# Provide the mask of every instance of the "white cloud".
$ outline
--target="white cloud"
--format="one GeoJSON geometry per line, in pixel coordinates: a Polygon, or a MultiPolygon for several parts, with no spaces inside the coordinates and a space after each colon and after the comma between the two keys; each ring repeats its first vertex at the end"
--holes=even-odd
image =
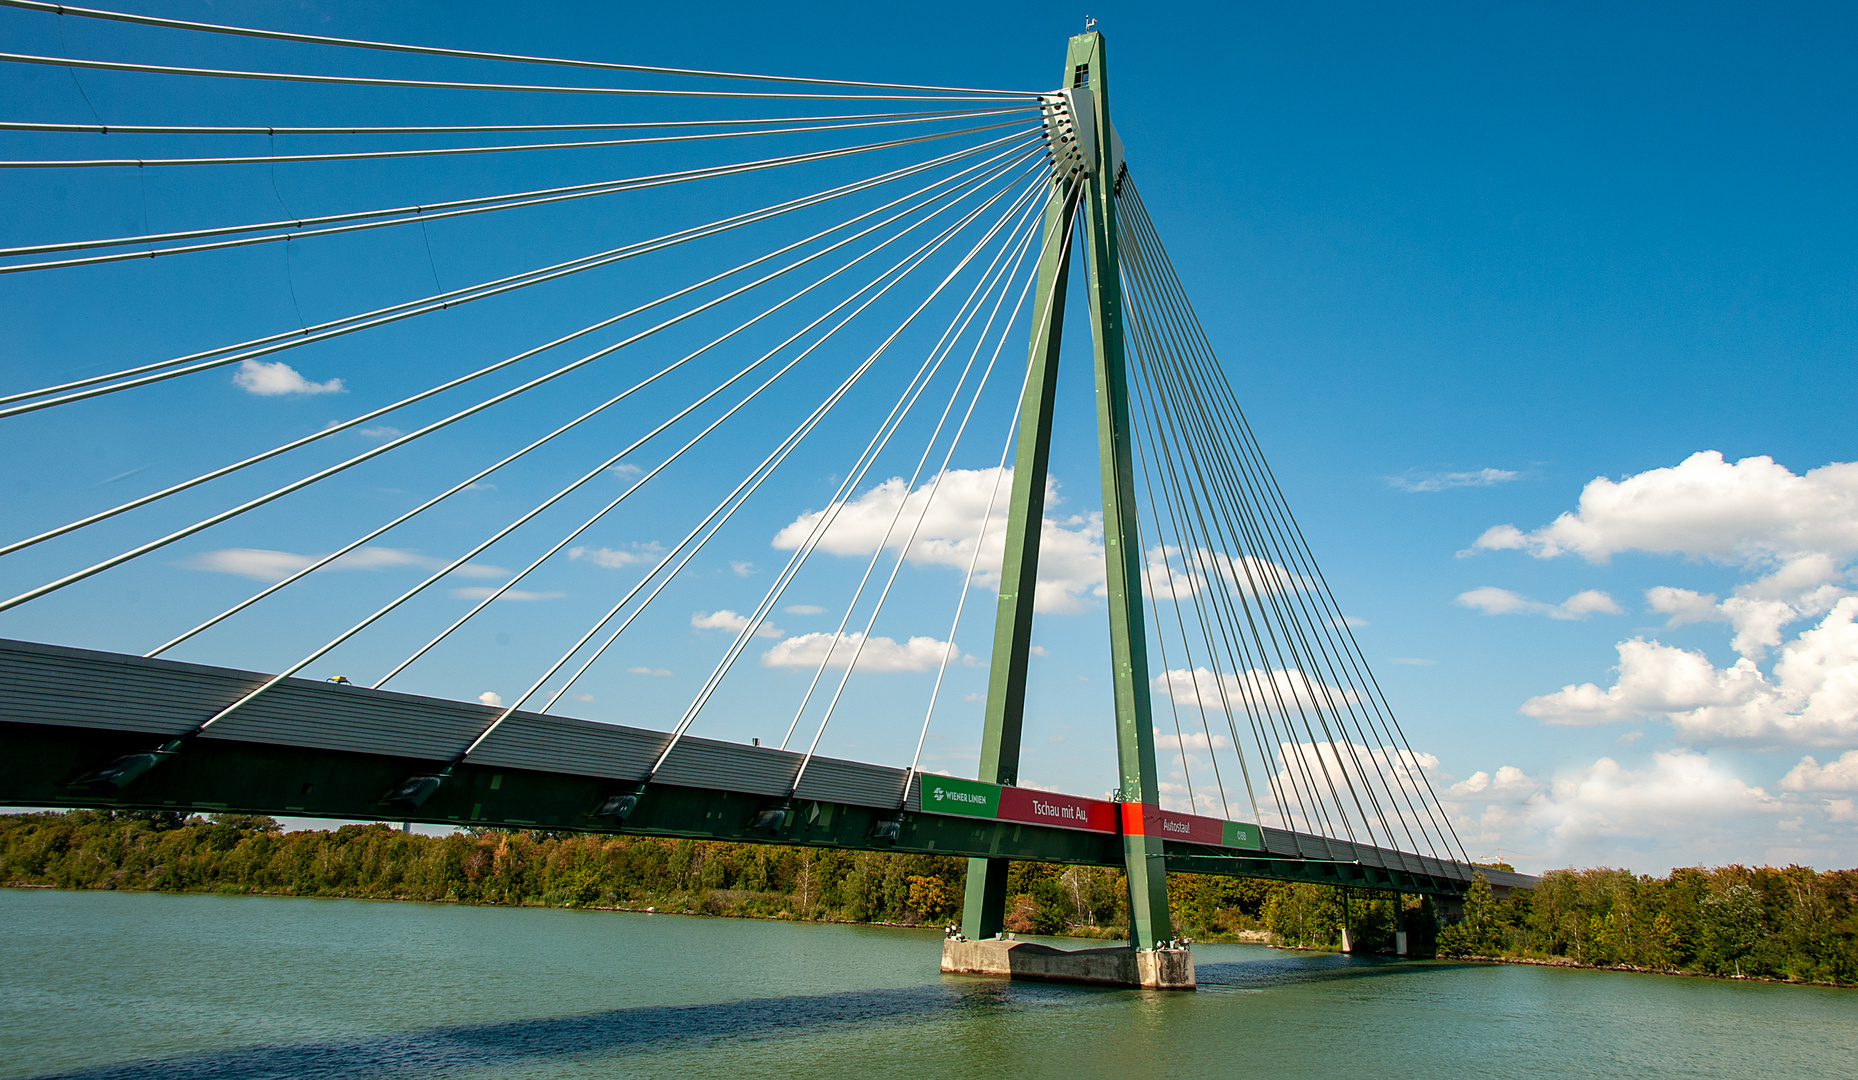
{"type": "Polygon", "coordinates": [[[1356,700],[1353,692],[1306,678],[1301,671],[1251,669],[1242,674],[1222,672],[1217,680],[1209,669],[1201,667],[1192,670],[1174,669],[1152,678],[1151,690],[1168,695],[1177,706],[1216,709],[1222,708],[1221,690],[1223,686],[1226,704],[1235,715],[1256,711],[1261,714],[1279,715],[1299,709],[1334,708],[1356,700]]]}
{"type": "Polygon", "coordinates": [[[1658,586],[1647,590],[1645,594],[1649,611],[1670,616],[1666,623],[1666,628],[1674,628],[1693,623],[1711,621],[1726,621],[1727,617],[1720,608],[1716,594],[1701,594],[1693,590],[1664,586],[1658,586]]]}
{"type": "MultiPolygon", "coordinates": [[[[275,582],[309,566],[321,557],[266,549],[232,548],[202,553],[180,561],[176,564],[185,568],[240,576],[264,582],[275,582]]],[[[409,550],[369,546],[356,549],[317,571],[379,570],[404,567],[432,570],[446,565],[446,561],[409,550]]],[[[502,568],[481,564],[466,563],[453,572],[461,577],[474,578],[500,577],[509,573],[502,568]]]]}
{"type": "MultiPolygon", "coordinates": [[[[738,634],[748,626],[750,619],[729,609],[720,609],[712,613],[704,612],[694,612],[689,623],[693,629],[703,630],[716,629],[738,634]]],[[[782,630],[764,621],[756,630],[755,636],[770,638],[777,638],[783,635],[782,630]]]]}
{"type": "Polygon", "coordinates": [[[825,614],[827,609],[818,605],[806,604],[793,604],[782,609],[787,613],[799,616],[814,616],[825,614]]]}
{"type": "Polygon", "coordinates": [[[751,561],[733,560],[729,563],[732,572],[739,577],[746,577],[750,576],[756,572],[754,565],[751,561]]]}
{"type": "Polygon", "coordinates": [[[1473,773],[1470,777],[1447,788],[1445,794],[1462,798],[1474,797],[1519,803],[1525,801],[1539,792],[1541,785],[1515,766],[1501,766],[1494,775],[1481,770],[1473,773]]]}
{"type": "Polygon", "coordinates": [[[607,471],[621,477],[629,478],[642,475],[643,469],[639,466],[628,463],[620,463],[609,467],[607,471]]]}
{"type": "Polygon", "coordinates": [[[285,362],[265,362],[247,359],[242,361],[232,380],[235,385],[257,396],[276,396],[296,394],[312,395],[345,392],[342,378],[333,378],[322,383],[310,382],[285,362]]]}
{"type": "Polygon", "coordinates": [[[1704,654],[1639,639],[1618,643],[1620,662],[1615,685],[1605,690],[1592,683],[1565,686],[1561,691],[1528,700],[1520,711],[1553,724],[1591,725],[1653,717],[1667,718],[1680,736],[1691,742],[1717,741],[1821,746],[1850,745],[1858,734],[1858,599],[1842,599],[1817,626],[1804,632],[1784,648],[1770,679],[1746,655],[1729,668],[1717,669],[1704,654]]]}
{"type": "Polygon", "coordinates": [[[1387,481],[1392,486],[1407,492],[1434,492],[1461,487],[1483,487],[1516,480],[1520,474],[1514,471],[1491,468],[1485,468],[1477,471],[1444,473],[1411,473],[1403,477],[1388,477],[1387,481]]]}
{"type": "Polygon", "coordinates": [[[569,549],[570,560],[584,560],[602,568],[616,569],[653,559],[662,554],[663,548],[655,543],[640,544],[635,543],[624,549],[598,547],[576,546],[569,549]]]}
{"type": "Polygon", "coordinates": [[[669,677],[673,675],[669,669],[638,666],[627,668],[628,673],[656,677],[669,677]]]}
{"type": "Polygon", "coordinates": [[[1235,560],[1223,553],[1200,548],[1187,551],[1168,545],[1156,545],[1146,552],[1142,587],[1150,600],[1170,600],[1190,597],[1208,590],[1210,581],[1219,580],[1235,596],[1258,596],[1308,590],[1312,584],[1307,577],[1294,574],[1278,563],[1245,555],[1235,560]]]}
{"type": "Polygon", "coordinates": [[[1799,554],[1828,553],[1844,557],[1858,552],[1858,463],[1832,463],[1798,476],[1766,456],[1750,457],[1729,465],[1718,451],[1695,453],[1675,467],[1653,469],[1616,481],[1597,477],[1584,487],[1577,511],[1560,515],[1552,524],[1526,534],[1510,524],[1491,528],[1473,546],[1478,549],[1523,549],[1541,559],[1571,552],[1598,563],[1626,550],[1674,554],[1732,563],[1783,560],[1799,554]]]}
{"type": "MultiPolygon", "coordinates": [[[[1289,801],[1293,818],[1286,823],[1280,812],[1261,801],[1259,809],[1269,825],[1323,833],[1326,827],[1321,820],[1311,821],[1302,818],[1302,801],[1312,783],[1318,788],[1320,800],[1335,812],[1328,789],[1331,782],[1348,802],[1345,815],[1351,822],[1360,823],[1359,813],[1346,791],[1378,792],[1382,812],[1407,813],[1407,808],[1397,802],[1388,806],[1384,783],[1390,783],[1396,791],[1404,786],[1410,790],[1423,787],[1425,775],[1435,774],[1440,761],[1433,755],[1384,746],[1372,747],[1350,741],[1338,744],[1331,742],[1280,742],[1277,747],[1278,767],[1270,783],[1289,801]]],[[[1397,819],[1375,817],[1371,822],[1379,843],[1405,830],[1397,819]]],[[[1374,799],[1364,796],[1361,809],[1373,814],[1374,799]]]]}
{"type": "Polygon", "coordinates": [[[1205,755],[1211,750],[1223,751],[1232,748],[1229,736],[1215,732],[1209,735],[1206,731],[1191,731],[1184,722],[1179,733],[1171,727],[1165,728],[1158,723],[1153,728],[1157,749],[1164,753],[1173,751],[1177,756],[1183,744],[1190,755],[1205,755]]]}
{"type": "Polygon", "coordinates": [[[384,441],[396,438],[404,434],[403,430],[387,425],[377,426],[359,429],[356,433],[364,437],[384,441]]]}
{"type": "Polygon", "coordinates": [[[1821,766],[1813,756],[1805,756],[1782,778],[1780,785],[1782,789],[1792,791],[1858,791],[1858,750],[1844,752],[1838,759],[1821,766]]]}
{"type": "Polygon", "coordinates": [[[780,641],[761,656],[761,665],[768,667],[818,667],[831,648],[830,667],[843,670],[851,664],[854,653],[858,653],[857,667],[861,671],[892,672],[930,670],[940,665],[944,652],[952,648],[951,644],[926,636],[913,637],[901,644],[889,637],[874,636],[859,649],[863,634],[855,632],[839,636],[834,648],[835,635],[831,633],[809,633],[780,641]]]}
{"type": "Polygon", "coordinates": [[[453,598],[471,600],[483,600],[495,595],[497,602],[530,602],[557,599],[565,597],[567,593],[556,591],[541,592],[518,589],[510,589],[499,594],[497,589],[489,587],[461,587],[450,590],[453,598]]]}
{"type": "Polygon", "coordinates": [[[504,703],[500,695],[493,691],[484,691],[477,696],[477,700],[486,705],[491,707],[498,708],[502,707],[504,703]]]}
{"type": "MultiPolygon", "coordinates": [[[[975,582],[997,590],[1005,538],[1011,470],[951,470],[945,476],[907,554],[911,564],[949,566],[965,571],[972,557],[976,538],[998,475],[999,485],[975,582]]],[[[1105,596],[1101,515],[1094,514],[1059,520],[1047,515],[1042,522],[1035,610],[1048,613],[1077,613],[1091,609],[1087,598],[1105,596]]],[[[843,556],[872,554],[881,543],[893,548],[902,546],[929,496],[928,482],[905,495],[905,480],[895,476],[842,506],[818,544],[822,551],[843,556]],[[886,537],[894,518],[897,528],[886,537]]],[[[792,550],[802,545],[825,511],[807,512],[779,531],[771,543],[777,549],[792,550]]],[[[1060,505],[1056,480],[1048,480],[1046,506],[1060,505]]]]}
{"type": "Polygon", "coordinates": [[[1460,594],[1453,603],[1490,615],[1513,614],[1542,614],[1557,620],[1581,620],[1595,613],[1622,614],[1622,610],[1607,593],[1599,590],[1586,590],[1575,594],[1557,605],[1533,600],[1512,591],[1492,586],[1485,586],[1460,594]]]}
{"type": "Polygon", "coordinates": [[[1550,778],[1538,779],[1508,765],[1492,775],[1481,771],[1441,791],[1441,798],[1474,858],[1504,850],[1505,856],[1531,870],[1570,865],[1624,866],[1643,872],[1667,872],[1670,867],[1709,862],[1814,862],[1837,865],[1852,855],[1850,830],[1836,827],[1840,810],[1833,801],[1815,802],[1753,786],[1702,752],[1677,750],[1655,753],[1645,766],[1627,766],[1609,757],[1550,778]]]}
{"type": "Polygon", "coordinates": [[[1486,531],[1476,549],[1517,549],[1545,559],[1572,553],[1595,563],[1632,550],[1739,566],[1759,575],[1736,586],[1727,599],[1674,585],[1646,590],[1649,611],[1667,616],[1667,629],[1711,621],[1731,624],[1736,663],[1720,669],[1702,653],[1638,639],[1619,642],[1618,680],[1607,690],[1590,681],[1530,699],[1521,711],[1550,723],[1583,725],[1663,717],[1688,742],[1732,741],[1759,747],[1848,745],[1858,734],[1858,635],[1849,561],[1858,553],[1858,464],[1834,462],[1798,476],[1767,457],[1749,457],[1730,465],[1718,452],[1695,453],[1681,463],[1613,480],[1598,477],[1584,487],[1577,509],[1530,533],[1506,524],[1486,531]],[[1811,617],[1820,620],[1788,640],[1789,627],[1811,617]],[[1759,665],[1777,647],[1781,657],[1765,673],[1759,665]]]}

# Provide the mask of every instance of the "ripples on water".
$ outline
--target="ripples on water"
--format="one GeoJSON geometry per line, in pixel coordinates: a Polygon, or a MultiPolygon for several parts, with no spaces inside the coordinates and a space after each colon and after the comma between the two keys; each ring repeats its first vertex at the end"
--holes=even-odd
{"type": "Polygon", "coordinates": [[[0,890],[0,1075],[156,1080],[677,1076],[814,1077],[1438,1076],[1850,1077],[1858,1074],[1858,993],[1677,978],[1286,953],[1252,946],[1197,946],[1199,994],[1111,991],[938,976],[939,934],[912,931],[607,913],[258,898],[0,890]]]}

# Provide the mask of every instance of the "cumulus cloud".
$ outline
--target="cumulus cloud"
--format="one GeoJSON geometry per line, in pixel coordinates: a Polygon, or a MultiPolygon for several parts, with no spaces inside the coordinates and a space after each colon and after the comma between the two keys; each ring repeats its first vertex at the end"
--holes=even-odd
{"type": "MultiPolygon", "coordinates": [[[[830,652],[830,667],[841,670],[850,666],[856,653],[858,670],[880,672],[928,671],[941,665],[943,654],[953,648],[951,644],[928,636],[912,637],[902,644],[889,637],[873,636],[866,642],[861,632],[839,635],[828,633],[808,633],[780,641],[761,656],[761,664],[766,667],[788,667],[817,668],[830,652]]],[[[961,659],[959,651],[954,651],[950,660],[961,659]]]]}
{"type": "Polygon", "coordinates": [[[826,613],[826,608],[817,605],[807,604],[793,604],[783,608],[785,612],[798,616],[816,616],[826,613]]]}
{"type": "Polygon", "coordinates": [[[342,378],[334,378],[319,383],[308,380],[284,361],[266,362],[249,359],[242,361],[232,380],[235,386],[259,396],[312,395],[345,392],[342,378]]]}
{"type": "MultiPolygon", "coordinates": [[[[704,630],[721,630],[738,634],[748,627],[750,619],[729,609],[720,609],[714,612],[694,612],[689,623],[693,629],[704,630]]],[[[756,636],[770,638],[780,638],[784,631],[764,621],[755,631],[756,636]]]]}
{"type": "MultiPolygon", "coordinates": [[[[930,503],[928,482],[906,493],[906,480],[895,476],[849,502],[841,503],[819,542],[820,550],[841,556],[870,555],[881,545],[901,548],[927,502],[928,508],[907,555],[911,564],[948,566],[966,571],[997,479],[999,488],[977,569],[976,583],[997,589],[1004,548],[1011,469],[950,470],[930,503]],[[897,528],[886,536],[894,519],[897,528]]],[[[1101,514],[1089,514],[1060,519],[1047,515],[1041,525],[1039,573],[1035,591],[1035,610],[1048,613],[1077,613],[1091,609],[1089,598],[1105,596],[1101,514]]],[[[771,544],[777,549],[794,550],[804,543],[828,510],[807,512],[779,531],[771,544]]],[[[1047,508],[1062,504],[1056,481],[1047,480],[1047,508]]]]}
{"type": "Polygon", "coordinates": [[[662,668],[654,668],[642,666],[627,667],[628,673],[655,677],[670,677],[674,674],[670,670],[662,668]]]}
{"type": "Polygon", "coordinates": [[[1653,754],[1649,762],[1633,767],[1607,756],[1556,776],[1536,778],[1513,766],[1477,773],[1440,791],[1442,801],[1474,858],[1500,850],[1530,870],[1569,865],[1615,865],[1652,873],[1702,861],[1842,864],[1853,855],[1850,829],[1839,827],[1841,799],[1815,800],[1753,786],[1704,752],[1680,749],[1653,754]]]}
{"type": "Polygon", "coordinates": [[[499,694],[493,691],[484,691],[477,696],[477,700],[486,705],[492,707],[500,708],[504,704],[503,700],[499,694]]]}
{"type": "Polygon", "coordinates": [[[1787,744],[1819,746],[1850,745],[1858,734],[1858,596],[1841,600],[1819,625],[1802,633],[1784,648],[1770,678],[1746,655],[1729,668],[1717,668],[1704,654],[1638,638],[1618,644],[1618,679],[1605,691],[1593,683],[1565,686],[1561,691],[1528,699],[1521,712],[1554,724],[1591,725],[1659,716],[1670,721],[1679,735],[1691,741],[1733,741],[1764,745],[1787,744]]]}
{"type": "MultiPolygon", "coordinates": [[[[229,574],[265,582],[277,582],[309,566],[322,557],[266,549],[231,548],[202,553],[180,561],[176,565],[189,569],[229,574]]],[[[449,562],[406,549],[364,546],[335,560],[317,571],[371,571],[405,567],[434,570],[449,562]]],[[[462,577],[485,578],[504,576],[509,572],[496,566],[467,563],[452,572],[462,577]]]]}
{"type": "Polygon", "coordinates": [[[1492,468],[1464,472],[1434,473],[1410,473],[1405,476],[1386,478],[1390,485],[1400,490],[1418,493],[1436,492],[1458,487],[1485,487],[1516,480],[1519,472],[1492,468]]]}
{"type": "Polygon", "coordinates": [[[1557,620],[1580,620],[1597,613],[1622,614],[1622,610],[1608,593],[1598,590],[1587,590],[1577,593],[1558,604],[1535,601],[1513,591],[1486,585],[1460,594],[1454,602],[1487,615],[1516,614],[1541,614],[1557,620]]]}
{"type": "Polygon", "coordinates": [[[1173,669],[1152,678],[1150,687],[1154,692],[1168,695],[1175,704],[1182,707],[1217,709],[1229,707],[1234,714],[1280,715],[1299,709],[1333,708],[1355,701],[1353,692],[1308,678],[1300,671],[1251,669],[1243,673],[1223,672],[1217,677],[1206,667],[1191,669],[1173,669]]]}
{"type": "Polygon", "coordinates": [[[729,564],[732,571],[737,577],[746,577],[750,576],[756,572],[754,565],[751,561],[732,560],[729,564]]]}
{"type": "Polygon", "coordinates": [[[565,597],[567,593],[556,591],[533,591],[518,589],[511,589],[498,593],[498,589],[487,587],[461,587],[450,590],[453,598],[471,600],[486,600],[494,595],[497,602],[530,602],[550,600],[565,597]]]}
{"type": "Polygon", "coordinates": [[[1858,791],[1858,750],[1844,752],[1838,759],[1821,766],[1813,756],[1805,756],[1781,779],[1781,789],[1792,791],[1858,791]]]}
{"type": "Polygon", "coordinates": [[[1143,584],[1144,594],[1152,600],[1184,599],[1205,592],[1215,580],[1234,595],[1251,596],[1289,593],[1309,589],[1312,583],[1306,576],[1294,574],[1277,562],[1248,556],[1232,559],[1224,553],[1198,548],[1186,551],[1170,545],[1157,545],[1146,551],[1143,584]]]}
{"type": "Polygon", "coordinates": [[[1654,469],[1615,481],[1600,476],[1584,487],[1577,511],[1564,513],[1548,526],[1526,533],[1512,525],[1494,526],[1472,545],[1479,550],[1521,549],[1540,559],[1573,553],[1593,562],[1606,562],[1613,554],[1637,550],[1741,563],[1815,553],[1848,556],[1858,552],[1858,463],[1832,463],[1798,476],[1766,456],[1745,458],[1731,465],[1717,451],[1702,451],[1674,467],[1654,469]]]}
{"type": "Polygon", "coordinates": [[[663,553],[663,548],[655,543],[640,544],[635,543],[626,548],[616,548],[579,546],[571,547],[568,552],[571,560],[582,560],[603,568],[617,569],[656,558],[663,553]]]}
{"type": "Polygon", "coordinates": [[[1664,586],[1657,586],[1646,591],[1647,608],[1651,612],[1670,616],[1666,623],[1667,628],[1677,628],[1688,624],[1709,621],[1725,621],[1727,616],[1721,611],[1716,594],[1701,594],[1693,590],[1664,586]]]}
{"type": "Polygon", "coordinates": [[[1702,653],[1639,638],[1619,643],[1618,678],[1610,689],[1583,682],[1528,700],[1521,711],[1550,723],[1593,724],[1648,718],[1666,718],[1686,742],[1731,741],[1758,746],[1847,744],[1858,732],[1858,633],[1849,562],[1858,554],[1858,464],[1834,462],[1798,475],[1767,457],[1749,457],[1732,464],[1713,451],[1694,454],[1679,464],[1617,479],[1597,478],[1584,487],[1576,509],[1529,533],[1508,524],[1489,529],[1473,547],[1482,550],[1515,549],[1543,559],[1572,554],[1597,563],[1629,550],[1739,566],[1756,575],[1736,586],[1728,598],[1674,586],[1657,586],[1644,593],[1649,612],[1666,616],[1666,628],[1713,622],[1730,624],[1736,663],[1720,669],[1702,653]],[[1819,620],[1788,639],[1792,626],[1811,617],[1819,620]],[[1767,672],[1760,666],[1776,648],[1781,654],[1767,672]]]}
{"type": "Polygon", "coordinates": [[[1271,788],[1286,801],[1291,816],[1287,821],[1279,810],[1261,801],[1259,807],[1264,824],[1324,834],[1339,824],[1304,818],[1313,785],[1317,802],[1332,816],[1337,811],[1329,788],[1332,784],[1344,801],[1343,816],[1359,827],[1361,811],[1370,814],[1369,827],[1380,843],[1405,832],[1405,825],[1384,813],[1400,814],[1409,812],[1398,800],[1377,810],[1369,792],[1378,793],[1384,802],[1388,784],[1394,789],[1423,790],[1426,775],[1435,774],[1440,762],[1436,756],[1388,746],[1371,746],[1350,741],[1280,742],[1277,747],[1277,768],[1270,780],[1271,788]],[[1348,791],[1362,792],[1362,805],[1358,808],[1348,791]]]}

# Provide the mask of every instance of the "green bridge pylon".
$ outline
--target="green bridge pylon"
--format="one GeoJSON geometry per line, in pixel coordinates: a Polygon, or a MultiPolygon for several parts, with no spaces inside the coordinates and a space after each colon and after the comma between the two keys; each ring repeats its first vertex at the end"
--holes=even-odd
{"type": "MultiPolygon", "coordinates": [[[[1122,165],[1120,143],[1111,126],[1104,39],[1093,32],[1070,38],[1063,77],[1066,104],[1051,108],[1055,165],[1045,215],[1045,236],[1038,268],[1026,387],[1022,397],[978,780],[1016,786],[1053,410],[1073,226],[1081,210],[1093,346],[1112,668],[1131,946],[1149,950],[1172,938],[1162,839],[1146,834],[1144,809],[1159,801],[1140,582],[1140,558],[1130,440],[1132,435],[1125,364],[1116,200],[1122,165]]],[[[972,941],[992,938],[1004,929],[1008,860],[1004,858],[970,859],[961,932],[972,941]]]]}

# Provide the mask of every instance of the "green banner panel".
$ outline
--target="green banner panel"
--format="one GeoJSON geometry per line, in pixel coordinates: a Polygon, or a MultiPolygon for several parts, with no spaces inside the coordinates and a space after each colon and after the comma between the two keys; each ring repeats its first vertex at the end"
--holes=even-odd
{"type": "Polygon", "coordinates": [[[923,812],[977,817],[992,819],[997,817],[1001,787],[997,785],[966,779],[924,775],[921,780],[919,795],[920,808],[923,812]]]}
{"type": "Polygon", "coordinates": [[[1223,823],[1222,846],[1262,851],[1262,841],[1258,825],[1227,821],[1223,823]]]}

